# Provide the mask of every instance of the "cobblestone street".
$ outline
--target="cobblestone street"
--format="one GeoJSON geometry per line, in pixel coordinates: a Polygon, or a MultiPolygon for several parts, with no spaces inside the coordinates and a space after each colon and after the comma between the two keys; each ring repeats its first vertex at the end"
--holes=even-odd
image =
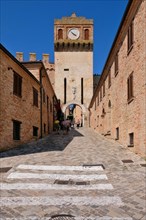
{"type": "Polygon", "coordinates": [[[62,131],[58,134],[54,133],[41,140],[24,145],[18,149],[18,148],[1,153],[0,165],[1,167],[1,198],[0,202],[1,212],[1,220],[5,219],[10,220],[15,219],[24,220],[62,219],[115,220],[146,220],[146,166],[146,162],[144,159],[112,140],[108,140],[94,132],[92,129],[80,128],[78,129],[72,129],[66,136],[62,131]]]}

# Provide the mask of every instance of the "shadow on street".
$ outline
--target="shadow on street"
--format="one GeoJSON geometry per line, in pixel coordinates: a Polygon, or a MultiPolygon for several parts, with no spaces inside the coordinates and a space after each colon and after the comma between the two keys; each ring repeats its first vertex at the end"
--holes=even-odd
{"type": "Polygon", "coordinates": [[[0,158],[17,156],[22,155],[33,154],[42,152],[57,151],[63,151],[67,146],[73,139],[75,137],[79,137],[83,136],[80,132],[74,129],[71,129],[68,134],[63,134],[63,131],[60,131],[60,135],[55,132],[53,132],[46,137],[26,144],[20,145],[14,148],[0,153],[0,158]]]}

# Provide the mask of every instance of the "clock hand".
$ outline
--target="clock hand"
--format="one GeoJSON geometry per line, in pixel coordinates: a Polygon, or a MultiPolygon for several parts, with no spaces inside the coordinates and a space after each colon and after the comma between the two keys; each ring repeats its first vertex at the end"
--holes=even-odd
{"type": "Polygon", "coordinates": [[[74,32],[70,32],[75,36],[77,36],[74,32]]]}

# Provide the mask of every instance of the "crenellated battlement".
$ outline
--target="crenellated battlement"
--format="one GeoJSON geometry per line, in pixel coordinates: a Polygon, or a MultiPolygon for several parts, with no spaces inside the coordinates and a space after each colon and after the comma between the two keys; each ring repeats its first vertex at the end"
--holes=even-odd
{"type": "MultiPolygon", "coordinates": [[[[24,60],[24,57],[23,52],[16,52],[16,59],[21,62],[25,61],[24,60]]],[[[36,53],[31,53],[33,52],[29,53],[29,60],[27,60],[31,62],[32,61],[37,61],[37,58],[36,53]]],[[[49,63],[49,61],[50,55],[48,54],[42,54],[42,61],[45,63],[49,63]]]]}

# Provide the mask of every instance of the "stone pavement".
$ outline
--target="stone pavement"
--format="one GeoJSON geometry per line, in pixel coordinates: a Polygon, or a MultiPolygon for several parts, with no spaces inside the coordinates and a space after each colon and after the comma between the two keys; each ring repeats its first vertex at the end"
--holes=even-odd
{"type": "Polygon", "coordinates": [[[146,173],[145,160],[112,140],[108,140],[94,132],[93,130],[84,128],[70,130],[68,135],[54,133],[41,140],[24,145],[18,148],[1,153],[0,165],[1,171],[1,185],[0,196],[1,194],[0,206],[1,210],[0,215],[0,219],[5,219],[10,220],[14,219],[25,220],[70,219],[87,220],[146,220],[146,173]]]}

